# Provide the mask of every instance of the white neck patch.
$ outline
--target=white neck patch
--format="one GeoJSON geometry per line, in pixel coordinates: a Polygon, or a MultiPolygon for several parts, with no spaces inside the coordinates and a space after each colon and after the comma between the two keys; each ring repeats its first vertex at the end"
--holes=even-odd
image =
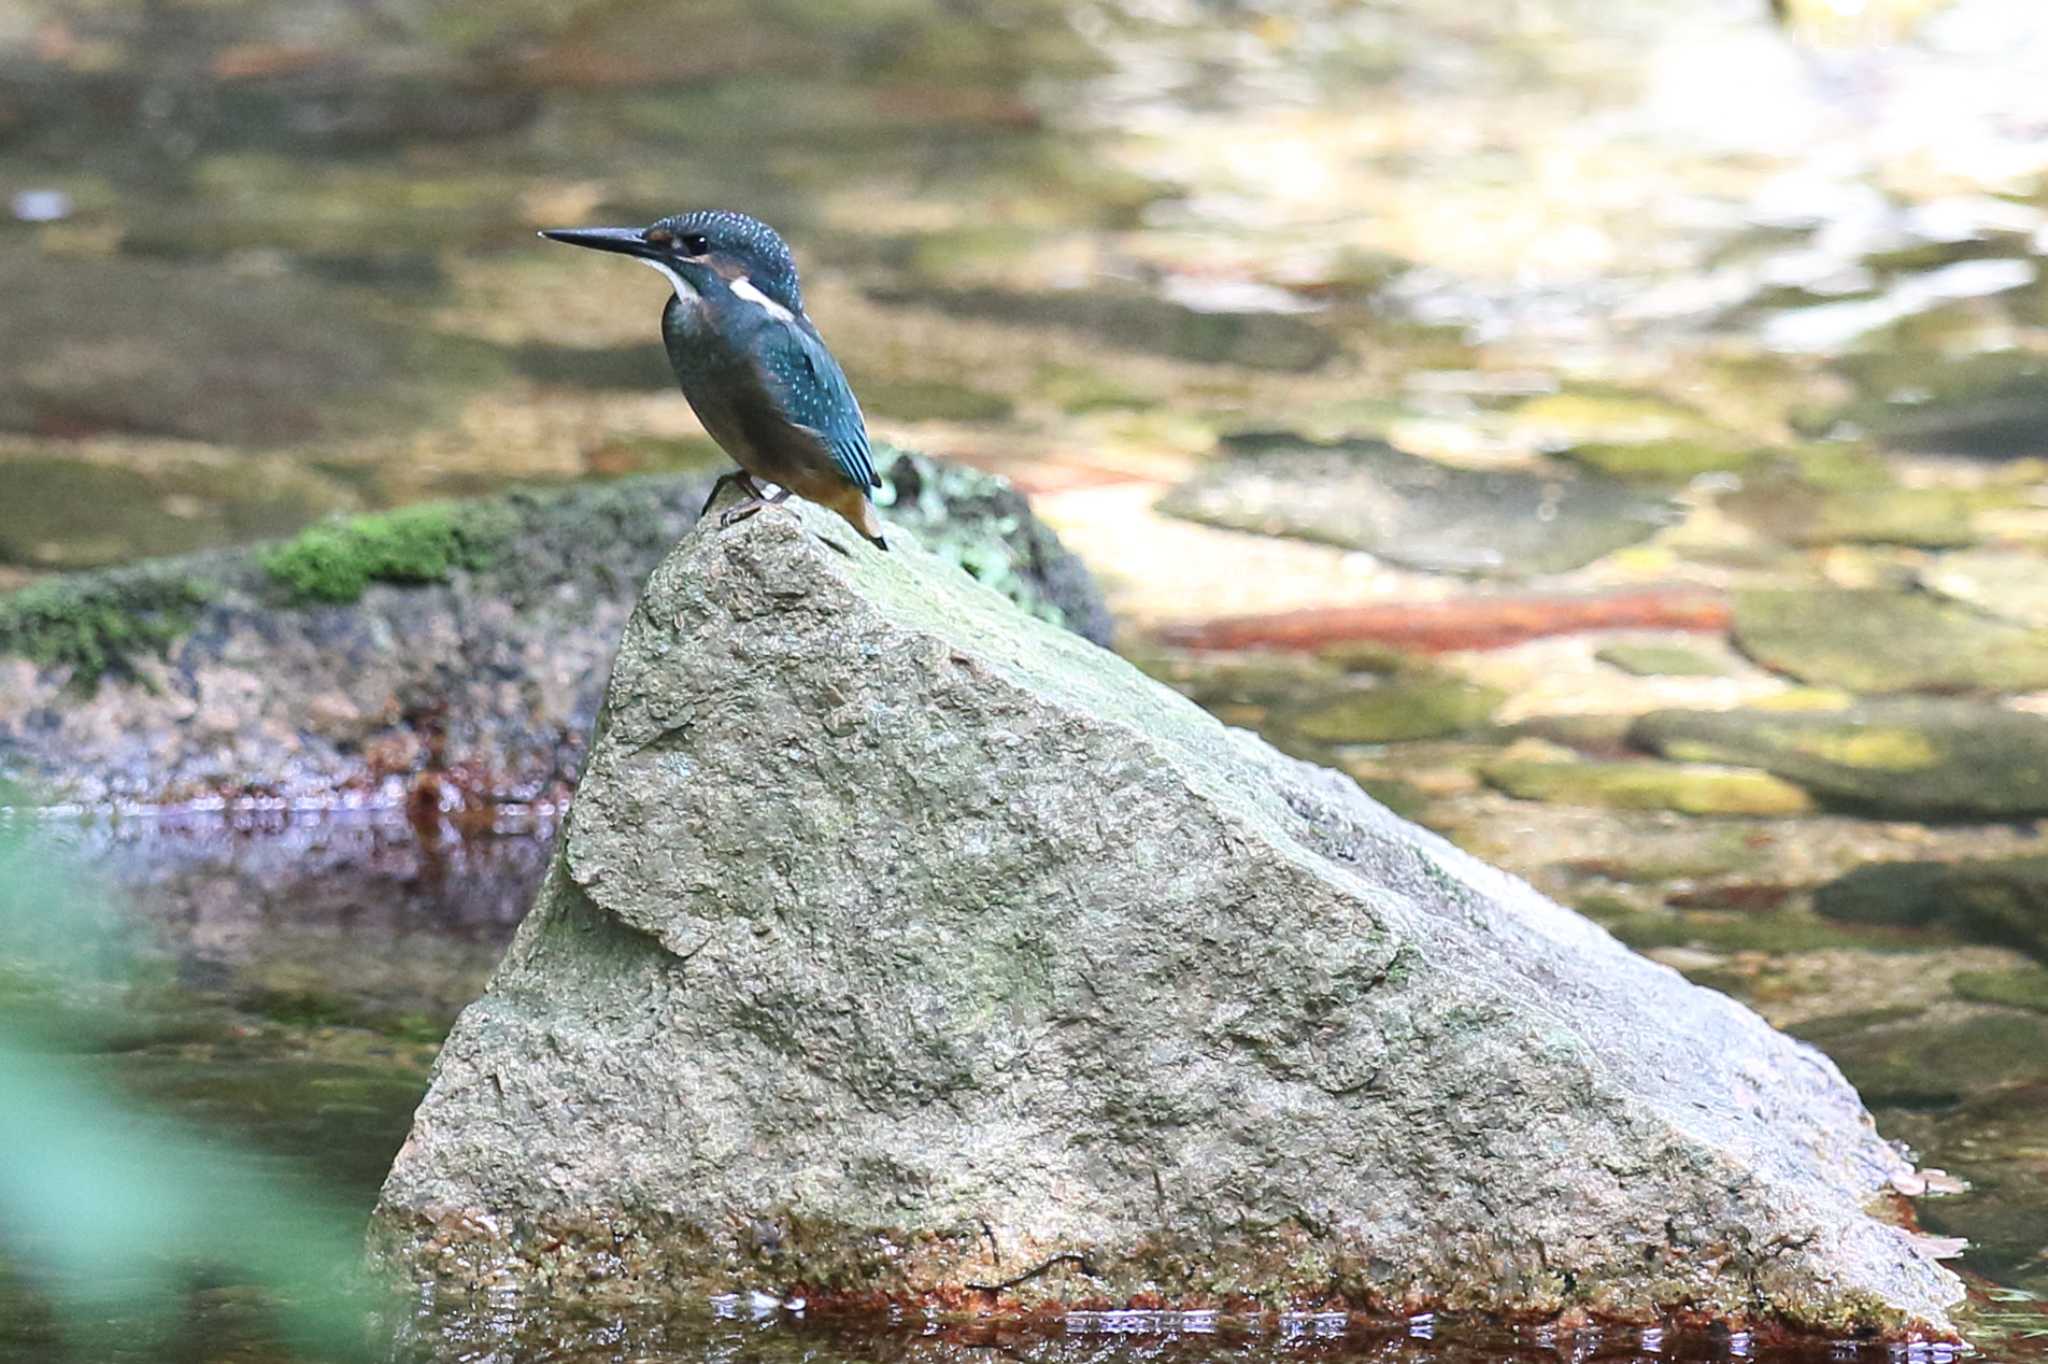
{"type": "Polygon", "coordinates": [[[665,262],[644,257],[634,257],[640,262],[664,274],[672,283],[676,296],[686,302],[694,301],[700,298],[698,291],[671,266],[665,262]]]}
{"type": "Polygon", "coordinates": [[[787,323],[794,321],[794,313],[767,295],[744,276],[740,276],[731,281],[730,290],[736,297],[755,304],[776,320],[787,323]]]}

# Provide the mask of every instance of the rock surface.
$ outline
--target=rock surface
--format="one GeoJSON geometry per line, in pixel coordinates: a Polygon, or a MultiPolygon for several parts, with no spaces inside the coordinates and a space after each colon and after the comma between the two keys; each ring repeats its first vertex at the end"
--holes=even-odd
{"type": "Polygon", "coordinates": [[[876,554],[812,508],[691,535],[654,573],[625,631],[588,765],[541,895],[490,985],[452,1033],[372,1223],[378,1254],[428,1284],[543,1294],[804,1292],[817,1301],[1299,1303],[1710,1316],[1838,1330],[1943,1322],[1958,1282],[1864,1206],[1907,1166],[1825,1059],[1375,803],[1339,775],[1287,758],[1072,635],[1032,620],[913,543],[876,554]]]}
{"type": "Polygon", "coordinates": [[[1395,564],[1431,571],[1511,577],[1567,571],[1645,538],[1673,518],[1668,499],[1591,471],[1561,468],[1555,475],[1462,469],[1407,454],[1381,441],[1360,438],[1329,445],[1282,433],[1230,437],[1227,458],[1174,491],[1161,506],[1176,515],[1229,528],[1288,535],[1366,551],[1395,564]]]}
{"type": "MultiPolygon", "coordinates": [[[[291,799],[409,799],[433,806],[542,798],[572,782],[635,585],[695,519],[709,476],[649,477],[479,502],[422,506],[312,529],[284,545],[158,561],[51,581],[0,597],[0,772],[56,800],[169,803],[251,795],[291,799]]],[[[885,462],[885,516],[1032,610],[1106,642],[1110,623],[1091,578],[1005,483],[976,472],[901,453],[885,462]]]]}
{"type": "Polygon", "coordinates": [[[1943,818],[1976,816],[2007,817],[2048,813],[2048,719],[1979,702],[1935,699],[1886,699],[1831,710],[1656,711],[1640,717],[1630,729],[1632,743],[1678,761],[1760,767],[1807,788],[1827,803],[1868,812],[1943,818]]]}

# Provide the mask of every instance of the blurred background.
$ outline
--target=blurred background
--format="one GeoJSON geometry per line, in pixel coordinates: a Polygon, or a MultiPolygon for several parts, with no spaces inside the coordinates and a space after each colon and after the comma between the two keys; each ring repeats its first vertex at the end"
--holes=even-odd
{"type": "MultiPolygon", "coordinates": [[[[1923,1207],[1930,1231],[1958,1237],[2019,1351],[2048,1273],[2048,337],[2048,12],[2029,0],[823,0],[12,0],[0,10],[0,592],[73,571],[284,535],[326,516],[534,485],[723,466],[675,390],[656,340],[660,279],[534,240],[539,226],[634,225],[696,206],[752,211],[792,239],[810,306],[881,437],[1011,478],[1103,583],[1127,654],[1231,721],[1353,774],[1377,796],[1830,1051],[1889,1132],[1969,1187],[1923,1207]]],[[[164,1164],[266,1207],[281,1183],[349,1218],[367,1209],[453,1013],[478,990],[545,863],[546,811],[482,837],[365,817],[15,822],[11,836],[97,865],[119,888],[34,899],[79,904],[120,965],[77,980],[28,939],[0,941],[0,1022],[67,1039],[63,1078],[6,1071],[51,1115],[157,1113],[227,1164],[164,1164]]],[[[279,1291],[201,1236],[169,1319],[110,1337],[137,1357],[268,1357],[288,1348],[252,1302],[279,1291]]],[[[41,1358],[69,1328],[53,1228],[1,1205],[0,1358],[41,1358]]]]}

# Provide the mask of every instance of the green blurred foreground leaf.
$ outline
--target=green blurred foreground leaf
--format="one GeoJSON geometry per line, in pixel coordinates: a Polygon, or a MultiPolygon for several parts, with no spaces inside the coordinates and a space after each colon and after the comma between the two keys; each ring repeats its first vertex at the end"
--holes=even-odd
{"type": "Polygon", "coordinates": [[[192,1286],[210,1273],[261,1286],[271,1300],[285,1341],[314,1358],[344,1360],[369,1357],[366,1304],[360,1295],[360,1219],[311,1196],[256,1155],[206,1133],[147,1114],[91,1078],[92,1057],[78,1055],[78,999],[102,995],[119,982],[127,957],[111,934],[117,919],[34,823],[0,814],[0,1253],[51,1302],[62,1332],[80,1358],[143,1349],[168,1335],[192,1286]]]}

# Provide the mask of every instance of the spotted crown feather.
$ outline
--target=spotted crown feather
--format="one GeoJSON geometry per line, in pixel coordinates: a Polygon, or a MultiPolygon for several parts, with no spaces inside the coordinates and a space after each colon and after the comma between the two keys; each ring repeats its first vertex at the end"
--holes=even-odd
{"type": "Polygon", "coordinates": [[[745,214],[728,210],[702,210],[666,217],[652,226],[679,238],[692,234],[705,236],[713,252],[732,256],[744,264],[746,275],[755,286],[793,313],[803,312],[801,289],[794,258],[786,242],[771,226],[745,214]]]}

